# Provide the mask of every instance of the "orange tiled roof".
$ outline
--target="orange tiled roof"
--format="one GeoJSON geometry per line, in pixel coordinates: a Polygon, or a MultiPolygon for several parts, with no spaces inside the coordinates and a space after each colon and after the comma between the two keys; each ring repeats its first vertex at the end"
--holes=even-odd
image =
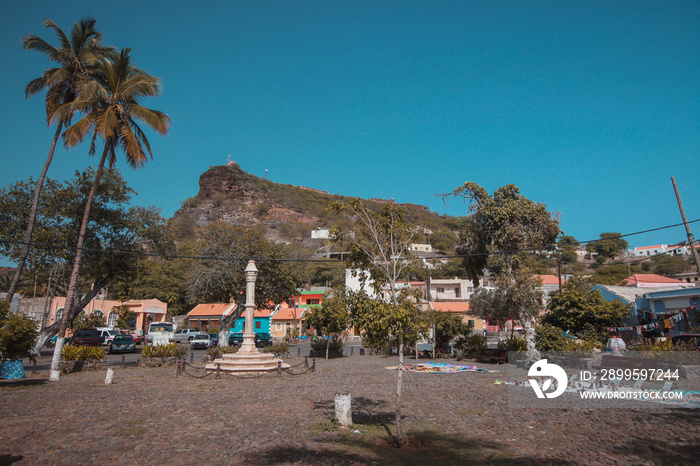
{"type": "Polygon", "coordinates": [[[440,312],[450,312],[461,313],[468,312],[470,309],[469,302],[464,301],[446,302],[435,302],[431,301],[429,304],[431,309],[440,312]]]}
{"type": "MultiPolygon", "coordinates": [[[[224,303],[213,303],[211,304],[200,304],[187,314],[189,316],[223,316],[226,311],[233,306],[230,312],[236,309],[236,304],[224,303]]],[[[254,317],[269,317],[272,311],[269,309],[254,309],[254,317]]],[[[245,317],[245,311],[244,309],[240,317],[245,317]]]]}
{"type": "Polygon", "coordinates": [[[303,318],[306,310],[306,308],[300,308],[296,309],[288,307],[282,307],[270,318],[273,320],[294,320],[295,310],[296,312],[296,319],[298,320],[303,318]]]}
{"type": "Polygon", "coordinates": [[[227,303],[213,303],[209,304],[199,304],[186,315],[191,316],[222,316],[226,310],[232,306],[236,306],[235,304],[227,303]]]}
{"type": "Polygon", "coordinates": [[[675,284],[681,284],[685,282],[655,274],[634,274],[621,282],[622,283],[626,282],[626,286],[629,286],[639,284],[662,283],[675,284]]]}
{"type": "MultiPolygon", "coordinates": [[[[543,286],[544,285],[558,285],[559,283],[559,277],[558,277],[554,275],[537,275],[542,281],[543,286]]],[[[562,284],[566,281],[562,279],[562,284]]]]}

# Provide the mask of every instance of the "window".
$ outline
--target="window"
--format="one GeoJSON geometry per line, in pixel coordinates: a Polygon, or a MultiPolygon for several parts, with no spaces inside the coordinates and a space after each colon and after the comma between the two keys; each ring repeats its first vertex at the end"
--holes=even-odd
{"type": "Polygon", "coordinates": [[[444,293],[445,291],[444,287],[437,287],[436,290],[437,293],[444,293]]]}
{"type": "Polygon", "coordinates": [[[109,313],[107,321],[107,326],[110,327],[114,327],[118,318],[118,313],[114,311],[113,311],[109,313]]]}
{"type": "Polygon", "coordinates": [[[475,321],[473,320],[468,320],[468,325],[472,327],[473,329],[475,321]]]}
{"type": "Polygon", "coordinates": [[[282,331],[283,326],[284,325],[280,322],[277,322],[276,325],[276,330],[280,331],[281,329],[282,331]]]}
{"type": "Polygon", "coordinates": [[[54,323],[59,322],[61,321],[63,310],[65,308],[59,308],[56,312],[54,320],[54,323]]]}
{"type": "Polygon", "coordinates": [[[256,321],[255,324],[255,329],[260,329],[261,327],[261,323],[260,321],[256,321]]]}
{"type": "Polygon", "coordinates": [[[455,293],[455,297],[458,298],[460,297],[460,289],[459,287],[455,287],[454,291],[455,293]]]}
{"type": "Polygon", "coordinates": [[[306,302],[307,305],[318,304],[320,304],[320,299],[307,299],[306,302]]]}
{"type": "Polygon", "coordinates": [[[98,309],[97,309],[91,314],[94,316],[104,317],[104,314],[102,310],[98,309]]]}

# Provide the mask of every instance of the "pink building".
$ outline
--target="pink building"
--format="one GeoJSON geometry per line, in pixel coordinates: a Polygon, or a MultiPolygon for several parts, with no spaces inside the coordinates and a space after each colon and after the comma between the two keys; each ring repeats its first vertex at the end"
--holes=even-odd
{"type": "MultiPolygon", "coordinates": [[[[139,333],[144,333],[148,323],[153,322],[165,321],[167,314],[167,304],[157,299],[121,301],[110,300],[99,298],[95,298],[84,308],[82,312],[88,315],[94,314],[104,316],[107,327],[114,327],[119,316],[117,311],[114,308],[125,305],[135,314],[136,318],[135,330],[139,333]]],[[[50,308],[49,325],[61,319],[66,301],[66,297],[56,297],[52,299],[50,308]]]]}

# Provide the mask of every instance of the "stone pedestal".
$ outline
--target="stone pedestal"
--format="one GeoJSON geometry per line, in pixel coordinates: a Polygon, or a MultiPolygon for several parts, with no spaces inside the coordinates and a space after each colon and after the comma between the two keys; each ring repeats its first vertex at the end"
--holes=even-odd
{"type": "Polygon", "coordinates": [[[240,374],[259,374],[265,372],[276,372],[278,368],[278,363],[281,363],[281,369],[288,369],[290,365],[277,358],[271,353],[247,352],[240,351],[236,353],[229,353],[223,354],[221,358],[216,359],[205,366],[208,372],[212,372],[217,370],[217,364],[220,365],[220,370],[222,371],[240,374]]]}

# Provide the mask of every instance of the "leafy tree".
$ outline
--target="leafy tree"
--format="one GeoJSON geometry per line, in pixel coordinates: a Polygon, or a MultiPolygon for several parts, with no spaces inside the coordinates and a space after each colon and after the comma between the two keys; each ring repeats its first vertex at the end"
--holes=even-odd
{"type": "Polygon", "coordinates": [[[468,277],[472,279],[476,286],[486,270],[489,252],[497,253],[494,257],[492,267],[496,273],[498,287],[510,306],[517,310],[528,346],[528,359],[533,361],[539,359],[534,340],[534,320],[539,310],[541,299],[538,295],[538,284],[532,276],[532,272],[525,266],[526,252],[538,249],[547,249],[552,247],[559,232],[559,221],[556,216],[548,212],[544,204],[536,203],[522,196],[517,186],[510,184],[497,189],[491,197],[481,186],[471,182],[467,182],[454,190],[453,195],[467,199],[470,203],[469,210],[473,214],[468,217],[466,226],[461,235],[462,246],[459,251],[465,255],[464,262],[468,277]]]}
{"type": "Polygon", "coordinates": [[[468,335],[471,331],[472,327],[464,322],[462,318],[462,314],[457,314],[449,312],[430,311],[423,314],[423,318],[428,327],[434,328],[435,347],[442,347],[447,344],[455,338],[468,335]]]}
{"type": "MultiPolygon", "coordinates": [[[[68,37],[53,21],[46,18],[43,22],[45,27],[54,28],[61,45],[57,48],[37,36],[31,34],[23,37],[21,42],[24,50],[36,50],[47,55],[50,60],[61,66],[46,70],[42,76],[31,81],[25,88],[25,94],[27,98],[46,89],[46,115],[49,120],[59,105],[73,102],[77,95],[77,85],[80,77],[91,73],[98,58],[111,53],[113,49],[102,45],[102,36],[94,27],[97,20],[86,18],[75,24],[68,37]]],[[[27,222],[19,225],[26,225],[16,271],[8,291],[7,300],[11,301],[27,260],[43,184],[54,154],[55,147],[64,125],[70,125],[72,112],[68,112],[57,120],[57,128],[41,173],[35,185],[31,206],[29,210],[27,222]]]]}
{"type": "Polygon", "coordinates": [[[573,290],[577,290],[584,293],[590,290],[596,283],[590,275],[576,275],[567,280],[563,285],[563,290],[566,291],[573,290]]]}
{"type": "Polygon", "coordinates": [[[175,316],[185,314],[191,310],[194,306],[189,297],[187,283],[187,275],[191,267],[191,259],[177,256],[193,256],[197,254],[197,248],[195,239],[178,238],[178,231],[171,220],[166,223],[158,222],[158,244],[151,243],[148,248],[172,257],[136,256],[131,274],[121,276],[114,280],[109,288],[108,293],[111,298],[123,301],[148,297],[160,300],[168,304],[168,314],[175,316]]]}
{"type": "MultiPolygon", "coordinates": [[[[307,323],[323,335],[328,337],[340,334],[349,328],[351,321],[351,316],[348,310],[344,288],[335,288],[332,294],[325,296],[322,307],[316,307],[310,310],[306,318],[307,323]]],[[[329,356],[330,338],[326,338],[326,360],[329,356]]]]}
{"type": "Polygon", "coordinates": [[[147,159],[147,154],[152,156],[150,145],[138,122],[143,122],[160,134],[166,134],[171,121],[166,114],[142,106],[137,102],[141,97],[157,96],[160,92],[160,80],[135,67],[131,62],[129,49],[124,49],[115,58],[101,57],[94,75],[80,78],[79,99],[62,105],[53,113],[52,120],[60,120],[75,112],[80,112],[85,115],[64,133],[65,146],[71,147],[81,142],[88,133],[94,129],[90,150],[91,155],[95,152],[95,141],[98,136],[104,140],[104,149],[94,179],[91,191],[87,198],[78,238],[73,266],[66,298],[66,308],[71,312],[64,312],[52,361],[50,381],[58,381],[60,374],[58,369],[65,331],[73,308],[77,289],[81,259],[93,202],[107,158],[111,169],[116,162],[116,149],[124,150],[128,164],[134,167],[143,166],[147,159]]]}
{"type": "MultiPolygon", "coordinates": [[[[363,291],[347,292],[346,299],[355,325],[362,330],[363,344],[374,349],[382,349],[395,345],[400,348],[400,342],[410,345],[414,343],[419,334],[424,333],[425,329],[421,317],[421,313],[417,306],[406,296],[401,296],[397,299],[398,304],[394,305],[380,298],[371,298],[363,291]]],[[[397,410],[401,409],[399,404],[397,410]]]]}
{"type": "Polygon", "coordinates": [[[437,265],[430,273],[431,278],[446,279],[458,277],[463,277],[465,273],[465,270],[462,263],[462,259],[457,258],[453,258],[444,263],[442,262],[437,265]]]}
{"type": "Polygon", "coordinates": [[[598,267],[592,276],[592,281],[596,284],[613,285],[617,285],[633,274],[643,273],[642,267],[635,265],[629,266],[626,264],[619,263],[598,267]]]}
{"type": "Polygon", "coordinates": [[[88,329],[98,327],[103,327],[107,324],[104,316],[93,313],[88,316],[87,314],[82,312],[72,321],[71,328],[76,330],[81,329],[88,329]]]}
{"type": "Polygon", "coordinates": [[[578,255],[576,252],[576,247],[580,244],[575,238],[571,236],[566,236],[564,235],[559,237],[558,242],[559,256],[562,262],[568,263],[572,263],[578,261],[578,255]]]}
{"type": "Polygon", "coordinates": [[[599,239],[592,242],[587,245],[586,248],[589,252],[594,252],[600,256],[608,258],[612,258],[620,254],[620,252],[625,251],[629,246],[626,240],[622,237],[620,233],[601,233],[599,239]]]}
{"type": "Polygon", "coordinates": [[[662,254],[651,258],[653,266],[652,270],[656,274],[668,276],[679,274],[688,271],[691,267],[691,263],[683,258],[666,254],[662,254]]]}
{"type": "Polygon", "coordinates": [[[339,215],[344,215],[353,222],[353,230],[337,223],[331,229],[331,242],[347,245],[350,253],[348,263],[351,268],[367,270],[377,289],[384,283],[388,286],[390,303],[381,304],[375,300],[367,301],[366,305],[358,308],[357,321],[361,329],[370,337],[394,330],[398,345],[399,360],[397,380],[396,405],[397,445],[405,445],[405,439],[401,427],[401,398],[404,343],[407,323],[404,319],[411,316],[415,307],[408,299],[400,300],[397,282],[417,260],[409,254],[410,245],[418,233],[418,228],[405,220],[403,210],[394,204],[384,204],[377,210],[372,209],[359,199],[354,199],[348,202],[334,201],[329,204],[329,210],[339,215]]]}
{"type": "Polygon", "coordinates": [[[506,322],[513,319],[517,319],[518,315],[518,310],[507,305],[504,290],[500,288],[490,290],[483,288],[478,288],[472,295],[470,301],[470,314],[481,319],[495,323],[501,331],[504,329],[506,322]]]}
{"type": "Polygon", "coordinates": [[[541,319],[542,323],[570,332],[582,339],[594,342],[600,345],[605,342],[606,333],[600,330],[601,327],[617,327],[621,325],[623,318],[630,316],[631,306],[617,301],[609,302],[603,299],[598,291],[582,291],[578,289],[568,289],[561,294],[557,293],[552,296],[548,305],[548,311],[541,319]]]}
{"type": "Polygon", "coordinates": [[[21,314],[9,312],[9,301],[0,301],[0,354],[3,359],[15,360],[30,356],[32,347],[37,334],[36,323],[30,318],[21,314]]]}
{"type": "MultiPolygon", "coordinates": [[[[74,308],[69,318],[70,323],[92,298],[115,279],[130,280],[143,252],[164,252],[169,242],[165,234],[165,221],[154,207],[129,207],[133,190],[128,187],[118,171],[109,169],[104,173],[94,197],[90,228],[84,241],[85,251],[82,259],[78,289],[82,297],[81,303],[74,308]],[[120,253],[103,253],[103,249],[124,252],[120,253]]],[[[30,250],[28,265],[37,277],[37,294],[48,295],[63,294],[69,285],[63,273],[74,262],[75,250],[67,245],[75,245],[83,208],[82,204],[91,190],[94,170],[88,169],[81,173],[76,172],[75,177],[62,183],[47,179],[38,212],[34,235],[35,247],[30,250]]],[[[17,233],[13,226],[25,216],[31,201],[32,182],[19,182],[0,190],[0,240],[11,241],[17,233]]],[[[36,342],[35,351],[39,350],[44,342],[57,332],[60,324],[56,323],[49,326],[44,326],[36,342]]],[[[2,242],[5,246],[3,252],[7,257],[15,258],[22,252],[16,244],[2,242]]],[[[33,288],[34,283],[27,283],[33,288]]]]}
{"type": "Polygon", "coordinates": [[[202,230],[199,238],[197,256],[204,257],[194,263],[188,275],[188,280],[191,299],[206,302],[235,302],[239,304],[235,311],[223,318],[219,341],[220,345],[227,346],[229,329],[244,310],[246,283],[244,271],[250,259],[255,260],[259,271],[256,283],[255,304],[257,308],[269,308],[287,299],[296,292],[300,285],[299,279],[284,259],[281,247],[268,243],[263,235],[255,230],[241,227],[234,227],[223,221],[210,223],[202,230]]]}

